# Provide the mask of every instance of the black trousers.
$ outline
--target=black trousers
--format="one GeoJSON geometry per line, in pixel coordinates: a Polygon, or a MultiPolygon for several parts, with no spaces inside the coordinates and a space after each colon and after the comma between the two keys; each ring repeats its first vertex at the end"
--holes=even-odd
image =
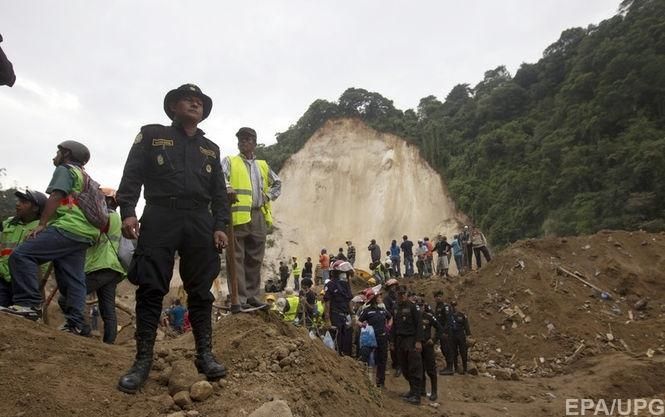
{"type": "Polygon", "coordinates": [[[330,314],[331,325],[337,328],[335,329],[331,329],[331,335],[335,343],[337,352],[341,355],[350,356],[352,355],[353,334],[353,329],[346,324],[346,314],[332,311],[330,314]]]}
{"type": "Polygon", "coordinates": [[[410,391],[412,394],[419,395],[419,391],[422,384],[423,368],[421,353],[415,350],[415,343],[416,341],[414,336],[398,336],[397,339],[396,347],[399,357],[399,361],[403,375],[410,385],[410,391]]]}
{"type": "Polygon", "coordinates": [[[480,269],[482,265],[481,254],[482,253],[488,263],[491,259],[491,256],[486,246],[482,246],[482,247],[473,248],[474,253],[476,261],[476,265],[478,269],[480,269]]]}
{"type": "Polygon", "coordinates": [[[446,369],[453,369],[453,363],[454,359],[451,354],[451,349],[449,341],[449,337],[446,333],[440,336],[440,345],[443,356],[445,360],[446,369]]]}
{"type": "Polygon", "coordinates": [[[387,362],[388,342],[387,337],[384,333],[384,335],[376,335],[377,345],[375,352],[376,374],[376,385],[384,385],[385,383],[386,366],[387,362]]]}
{"type": "Polygon", "coordinates": [[[139,240],[128,274],[129,281],[138,286],[136,294],[137,335],[155,335],[162,308],[163,297],[168,293],[174,265],[174,259],[176,250],[180,257],[179,271],[188,297],[187,302],[190,321],[194,331],[199,333],[210,332],[212,303],[215,299],[210,290],[213,282],[220,272],[220,258],[214,247],[213,234],[213,218],[207,208],[191,210],[186,210],[147,205],[142,218],[139,240]]]}
{"type": "Polygon", "coordinates": [[[437,377],[436,366],[435,353],[433,344],[429,344],[424,341],[421,352],[423,367],[421,388],[421,392],[426,392],[426,381],[425,374],[429,376],[433,389],[436,389],[437,385],[437,377]]]}
{"type": "Polygon", "coordinates": [[[468,348],[466,340],[466,335],[464,330],[459,330],[455,331],[452,331],[449,336],[449,342],[451,353],[452,358],[456,369],[459,369],[457,359],[457,355],[461,356],[463,370],[467,371],[468,355],[468,348]]]}

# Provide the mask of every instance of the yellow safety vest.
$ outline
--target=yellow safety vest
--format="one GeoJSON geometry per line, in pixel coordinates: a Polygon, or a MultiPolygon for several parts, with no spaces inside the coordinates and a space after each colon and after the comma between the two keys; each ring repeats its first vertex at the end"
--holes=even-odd
{"type": "Polygon", "coordinates": [[[299,296],[290,296],[286,298],[289,304],[289,308],[284,314],[284,321],[290,322],[294,321],[299,310],[299,296]]]}
{"type": "MultiPolygon", "coordinates": [[[[234,226],[245,224],[251,222],[252,192],[251,176],[243,158],[240,155],[228,157],[230,168],[230,184],[236,192],[238,201],[232,205],[232,221],[234,226]]],[[[256,160],[263,180],[263,192],[267,195],[269,188],[269,168],[265,160],[256,160]]],[[[271,226],[273,222],[270,201],[266,201],[261,208],[268,226],[271,226]]]]}

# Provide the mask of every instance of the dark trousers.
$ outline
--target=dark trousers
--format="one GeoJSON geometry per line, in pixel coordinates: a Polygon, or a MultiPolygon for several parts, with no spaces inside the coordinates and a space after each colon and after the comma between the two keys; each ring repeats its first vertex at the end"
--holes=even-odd
{"type": "MultiPolygon", "coordinates": [[[[263,214],[260,209],[252,209],[251,214],[251,221],[245,224],[234,226],[235,246],[235,257],[239,299],[240,303],[245,303],[248,298],[254,298],[258,301],[258,297],[260,292],[261,278],[260,274],[265,250],[267,231],[267,225],[263,214]]],[[[229,292],[231,292],[231,280],[228,280],[229,292]]],[[[286,280],[282,280],[282,288],[286,287],[286,280]]]]}
{"type": "Polygon", "coordinates": [[[12,298],[13,294],[11,282],[6,281],[4,278],[0,277],[0,307],[8,307],[12,305],[12,298]]]}
{"type": "Polygon", "coordinates": [[[449,341],[449,336],[445,334],[440,337],[440,345],[443,356],[445,360],[445,369],[453,369],[453,361],[454,359],[451,354],[451,347],[449,341]]]}
{"type": "Polygon", "coordinates": [[[481,259],[481,253],[482,253],[488,263],[491,259],[491,256],[486,246],[482,246],[480,247],[473,248],[474,253],[476,261],[476,265],[478,269],[480,269],[482,264],[481,259]]]}
{"type": "Polygon", "coordinates": [[[115,306],[116,287],[122,276],[119,272],[109,269],[101,269],[103,270],[94,271],[86,275],[87,294],[95,292],[97,296],[100,315],[104,324],[103,343],[114,344],[117,334],[117,318],[115,306]]]}
{"type": "Polygon", "coordinates": [[[462,368],[465,372],[467,370],[468,356],[468,348],[466,340],[466,335],[464,330],[458,330],[450,333],[449,338],[449,344],[454,364],[456,370],[459,370],[459,366],[457,360],[458,354],[461,358],[462,362],[462,368]]]}
{"type": "Polygon", "coordinates": [[[414,269],[413,256],[409,256],[405,255],[404,258],[405,273],[403,274],[407,277],[413,276],[414,272],[414,269]]]}
{"type": "Polygon", "coordinates": [[[376,385],[384,385],[385,383],[386,366],[387,362],[388,341],[386,335],[378,336],[377,334],[376,338],[377,342],[377,347],[375,350],[376,376],[376,385]]]}
{"type": "Polygon", "coordinates": [[[39,289],[38,270],[40,265],[49,261],[53,262],[55,277],[60,293],[66,298],[66,307],[63,311],[67,322],[71,326],[81,329],[86,325],[84,317],[86,290],[84,268],[86,250],[90,247],[89,243],[73,240],[65,236],[57,229],[50,226],[33,238],[27,240],[17,247],[9,258],[9,264],[12,275],[13,304],[21,306],[39,308],[42,302],[42,297],[39,289]]]}
{"type": "Polygon", "coordinates": [[[341,355],[352,356],[353,332],[351,327],[346,325],[346,314],[332,311],[330,314],[331,325],[335,327],[335,329],[331,329],[331,335],[333,338],[337,352],[341,355]]]}
{"type": "Polygon", "coordinates": [[[423,365],[421,353],[415,350],[415,336],[398,336],[397,339],[396,348],[398,352],[400,364],[403,376],[409,381],[411,395],[419,395],[419,391],[422,384],[423,365]]]}
{"type": "Polygon", "coordinates": [[[436,368],[435,353],[433,344],[428,344],[426,341],[423,345],[421,353],[423,367],[421,387],[421,393],[426,393],[426,382],[425,373],[429,377],[431,384],[433,394],[437,388],[437,375],[436,368]]]}
{"type": "Polygon", "coordinates": [[[464,244],[464,253],[465,267],[470,271],[472,268],[472,262],[473,248],[471,243],[467,243],[469,244],[464,244]]]}
{"type": "Polygon", "coordinates": [[[194,331],[200,333],[211,332],[211,313],[214,297],[210,291],[213,282],[220,272],[220,261],[213,242],[213,218],[207,209],[186,210],[147,205],[141,220],[140,237],[128,275],[129,280],[137,285],[136,295],[137,335],[154,335],[157,329],[162,308],[163,297],[168,293],[174,265],[174,258],[176,250],[180,257],[179,271],[188,297],[187,301],[190,321],[194,331]]]}

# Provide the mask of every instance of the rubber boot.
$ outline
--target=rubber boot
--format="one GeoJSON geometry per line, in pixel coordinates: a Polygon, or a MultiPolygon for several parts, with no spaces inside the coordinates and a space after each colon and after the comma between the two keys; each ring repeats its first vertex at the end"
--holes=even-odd
{"type": "Polygon", "coordinates": [[[409,382],[411,395],[403,399],[407,403],[415,405],[419,405],[421,402],[419,393],[421,388],[422,387],[416,386],[410,380],[409,382]]]}
{"type": "Polygon", "coordinates": [[[154,333],[150,335],[136,335],[136,344],[137,350],[135,362],[125,375],[120,378],[117,388],[124,393],[135,394],[143,385],[147,379],[152,365],[153,355],[153,349],[156,335],[154,333]]]}
{"type": "Polygon", "coordinates": [[[431,391],[430,398],[429,396],[430,401],[436,401],[438,397],[438,389],[437,378],[435,374],[431,379],[431,391]]]}
{"type": "Polygon", "coordinates": [[[446,367],[446,368],[440,371],[439,374],[442,375],[454,375],[454,371],[453,371],[452,367],[446,367]]]}
{"type": "Polygon", "coordinates": [[[194,331],[196,350],[195,366],[199,372],[205,374],[208,380],[217,380],[226,376],[226,370],[224,366],[218,363],[212,352],[211,329],[209,328],[202,331],[194,331]]]}

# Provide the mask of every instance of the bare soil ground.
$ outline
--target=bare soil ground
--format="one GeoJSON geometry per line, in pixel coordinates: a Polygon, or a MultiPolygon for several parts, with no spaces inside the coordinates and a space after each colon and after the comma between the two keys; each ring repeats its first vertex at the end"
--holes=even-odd
{"type": "MultiPolygon", "coordinates": [[[[407,386],[403,378],[388,377],[385,390],[373,388],[363,366],[351,358],[340,358],[319,341],[310,339],[304,329],[287,325],[269,313],[226,316],[215,324],[214,351],[230,372],[224,382],[215,385],[212,397],[185,407],[201,416],[248,416],[262,404],[275,399],[284,399],[295,416],[564,416],[566,398],[663,398],[665,394],[665,325],[665,235],[636,232],[602,232],[591,236],[520,241],[498,254],[492,262],[478,272],[447,280],[436,278],[408,281],[408,285],[430,297],[433,290],[443,288],[469,316],[475,342],[470,354],[478,375],[439,377],[439,405],[425,401],[418,407],[407,405],[398,398],[407,386]],[[610,293],[611,299],[602,299],[599,293],[573,277],[556,272],[557,265],[582,274],[588,282],[610,293]]],[[[157,343],[155,367],[143,391],[133,396],[118,392],[114,385],[133,359],[132,341],[114,346],[103,345],[96,339],[63,334],[50,327],[58,324],[54,313],[50,326],[4,315],[0,319],[0,416],[128,416],[163,416],[173,412],[165,397],[169,389],[160,382],[160,372],[177,361],[193,359],[193,342],[191,334],[157,343]]]]}

